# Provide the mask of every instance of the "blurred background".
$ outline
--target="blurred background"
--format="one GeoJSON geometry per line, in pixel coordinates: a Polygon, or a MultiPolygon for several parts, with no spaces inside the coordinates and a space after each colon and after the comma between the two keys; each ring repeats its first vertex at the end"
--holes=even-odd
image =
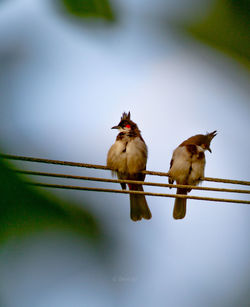
{"type": "MultiPolygon", "coordinates": [[[[218,130],[218,134],[212,142],[212,154],[207,153],[206,176],[233,179],[249,180],[250,163],[249,131],[250,127],[249,82],[250,53],[249,42],[249,1],[245,0],[143,0],[80,0],[1,0],[0,5],[0,151],[3,153],[105,165],[107,152],[118,132],[109,129],[119,122],[122,112],[130,110],[132,119],[138,124],[149,150],[147,169],[167,172],[173,150],[185,139],[195,134],[218,130]]],[[[146,197],[154,218],[149,221],[132,222],[129,217],[129,195],[31,188],[24,184],[23,180],[114,188],[121,188],[116,184],[84,183],[71,180],[17,176],[9,168],[15,168],[111,178],[110,172],[53,165],[8,161],[0,159],[0,306],[8,307],[157,306],[184,307],[213,306],[217,307],[250,306],[250,266],[249,227],[250,210],[247,205],[188,200],[187,218],[177,221],[172,218],[173,198],[146,197]]],[[[233,198],[250,200],[247,196],[192,191],[191,195],[233,198]]],[[[148,181],[166,182],[166,178],[148,177],[148,181]]],[[[155,192],[174,193],[174,190],[154,188],[155,192]]],[[[204,182],[202,186],[231,187],[222,185],[204,182]]]]}

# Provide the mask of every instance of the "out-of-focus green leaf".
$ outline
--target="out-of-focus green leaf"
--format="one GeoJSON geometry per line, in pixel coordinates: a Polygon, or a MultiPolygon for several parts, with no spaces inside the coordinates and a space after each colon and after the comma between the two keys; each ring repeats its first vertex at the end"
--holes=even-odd
{"type": "Polygon", "coordinates": [[[9,239],[9,238],[31,234],[38,231],[58,229],[65,229],[81,235],[86,239],[96,243],[100,238],[100,232],[97,223],[92,215],[86,211],[66,203],[62,203],[50,200],[27,185],[12,171],[5,164],[1,158],[0,161],[0,242],[9,239]]]}
{"type": "Polygon", "coordinates": [[[194,36],[200,40],[232,56],[243,63],[250,68],[250,12],[249,1],[243,0],[229,0],[225,1],[221,0],[217,0],[213,8],[201,21],[186,25],[185,28],[194,36]]]}
{"type": "Polygon", "coordinates": [[[67,10],[67,12],[77,17],[78,17],[87,18],[85,17],[102,18],[110,21],[114,20],[114,15],[108,0],[57,0],[57,1],[61,6],[62,7],[67,10]]]}

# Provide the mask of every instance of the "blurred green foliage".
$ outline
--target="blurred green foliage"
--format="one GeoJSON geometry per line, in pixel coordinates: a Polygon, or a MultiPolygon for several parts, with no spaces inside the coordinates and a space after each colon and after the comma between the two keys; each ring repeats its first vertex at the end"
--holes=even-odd
{"type": "Polygon", "coordinates": [[[185,26],[186,29],[196,38],[207,44],[208,44],[223,52],[228,54],[244,64],[246,66],[250,67],[250,2],[247,0],[217,0],[214,5],[211,11],[198,22],[194,22],[185,26]]]}
{"type": "Polygon", "coordinates": [[[28,235],[38,231],[58,229],[68,230],[83,236],[86,239],[94,243],[100,239],[100,233],[98,225],[93,216],[85,210],[76,207],[67,203],[63,203],[51,200],[46,197],[41,193],[24,183],[21,178],[16,175],[7,165],[3,159],[0,159],[0,243],[12,237],[28,235]]]}
{"type": "MultiPolygon", "coordinates": [[[[78,232],[88,239],[96,239],[100,237],[100,232],[97,223],[91,214],[72,205],[59,203],[48,199],[42,194],[28,186],[8,168],[3,160],[0,160],[0,241],[5,240],[11,236],[18,236],[50,228],[57,228],[69,229],[75,232],[78,232]]],[[[250,53],[249,43],[250,31],[249,23],[250,19],[249,0],[217,0],[214,5],[211,11],[197,21],[193,21],[188,24],[183,24],[185,30],[198,39],[234,57],[249,67],[250,53]]],[[[115,16],[108,0],[56,0],[56,3],[67,13],[75,17],[79,17],[83,18],[87,17],[100,18],[110,21],[114,20],[115,16]]]]}
{"type": "MultiPolygon", "coordinates": [[[[212,7],[211,11],[208,12],[198,21],[193,20],[187,24],[182,24],[181,20],[177,23],[181,23],[187,32],[197,39],[233,57],[237,60],[242,62],[246,66],[250,67],[250,46],[249,42],[250,34],[250,9],[249,0],[217,0],[212,7]]],[[[64,8],[64,11],[76,17],[85,17],[101,18],[110,21],[114,20],[115,16],[108,0],[57,0],[57,2],[61,8],[64,8]]]]}
{"type": "Polygon", "coordinates": [[[102,18],[106,20],[110,21],[114,20],[114,15],[108,0],[60,0],[58,3],[69,13],[75,16],[76,17],[87,17],[102,18]]]}

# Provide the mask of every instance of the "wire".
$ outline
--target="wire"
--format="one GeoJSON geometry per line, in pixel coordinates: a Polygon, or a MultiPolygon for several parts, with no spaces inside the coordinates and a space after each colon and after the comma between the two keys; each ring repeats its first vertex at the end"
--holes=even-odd
{"type": "MultiPolygon", "coordinates": [[[[235,193],[250,194],[250,190],[236,189],[205,187],[187,185],[173,184],[149,182],[130,180],[111,179],[64,174],[45,172],[18,170],[13,170],[17,173],[25,175],[29,175],[53,177],[82,180],[113,183],[118,183],[137,184],[150,186],[176,188],[181,188],[198,190],[222,192],[235,193]]],[[[158,193],[130,190],[121,190],[101,188],[87,187],[45,183],[31,182],[26,181],[27,184],[40,187],[54,188],[67,189],[80,190],[101,192],[105,192],[129,194],[137,194],[142,195],[163,197],[180,198],[209,201],[220,202],[237,203],[250,204],[250,201],[246,200],[219,198],[195,196],[176,194],[158,193]]],[[[107,170],[111,170],[105,166],[82,163],[47,159],[10,155],[0,154],[0,157],[6,159],[19,160],[23,161],[53,164],[72,166],[107,170]]],[[[206,177],[202,180],[244,185],[250,186],[250,182],[248,181],[226,179],[206,177]]],[[[168,176],[168,173],[151,171],[144,171],[141,172],[149,175],[168,176]]]]}
{"type": "Polygon", "coordinates": [[[176,194],[155,193],[149,192],[140,191],[126,190],[106,189],[104,188],[94,188],[77,186],[61,185],[54,184],[40,183],[33,183],[27,182],[27,184],[37,186],[51,188],[69,189],[78,190],[92,191],[101,192],[124,193],[122,194],[135,194],[151,196],[165,197],[178,198],[182,198],[198,200],[212,201],[219,202],[237,203],[250,204],[250,201],[241,200],[227,199],[220,198],[202,197],[186,195],[176,194]]]}
{"type": "Polygon", "coordinates": [[[150,182],[146,182],[131,180],[123,180],[111,179],[92,177],[80,176],[64,174],[52,173],[41,172],[31,171],[21,171],[17,170],[14,172],[26,175],[30,175],[43,176],[53,177],[64,178],[82,180],[103,182],[116,183],[138,184],[150,186],[164,187],[175,188],[185,188],[199,190],[211,191],[224,192],[235,193],[250,194],[250,190],[232,189],[223,188],[205,187],[187,185],[173,184],[167,184],[150,182]]]}
{"type": "MultiPolygon", "coordinates": [[[[33,162],[45,163],[62,165],[89,168],[108,170],[110,170],[108,167],[100,165],[89,164],[76,162],[62,161],[58,160],[46,159],[30,157],[18,156],[14,155],[0,154],[0,158],[1,157],[5,159],[19,160],[33,162]]],[[[205,181],[209,181],[226,183],[235,184],[246,185],[250,186],[250,181],[236,180],[217,178],[207,177],[205,177],[200,180],[205,181]]],[[[142,173],[150,175],[164,176],[168,176],[168,173],[164,172],[146,171],[142,171],[142,173]]]]}

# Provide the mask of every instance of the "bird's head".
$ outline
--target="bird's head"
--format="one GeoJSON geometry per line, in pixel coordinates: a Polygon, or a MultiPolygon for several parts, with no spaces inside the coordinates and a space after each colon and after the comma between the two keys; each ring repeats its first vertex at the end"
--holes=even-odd
{"type": "Polygon", "coordinates": [[[210,147],[210,144],[213,138],[217,135],[217,131],[216,130],[210,133],[208,133],[201,138],[201,142],[200,146],[205,150],[208,150],[211,154],[212,152],[212,151],[210,147]]]}
{"type": "Polygon", "coordinates": [[[130,118],[130,112],[126,113],[124,112],[122,115],[121,119],[118,125],[111,128],[112,129],[119,129],[120,132],[128,132],[137,130],[139,131],[138,127],[137,126],[130,118]]]}

